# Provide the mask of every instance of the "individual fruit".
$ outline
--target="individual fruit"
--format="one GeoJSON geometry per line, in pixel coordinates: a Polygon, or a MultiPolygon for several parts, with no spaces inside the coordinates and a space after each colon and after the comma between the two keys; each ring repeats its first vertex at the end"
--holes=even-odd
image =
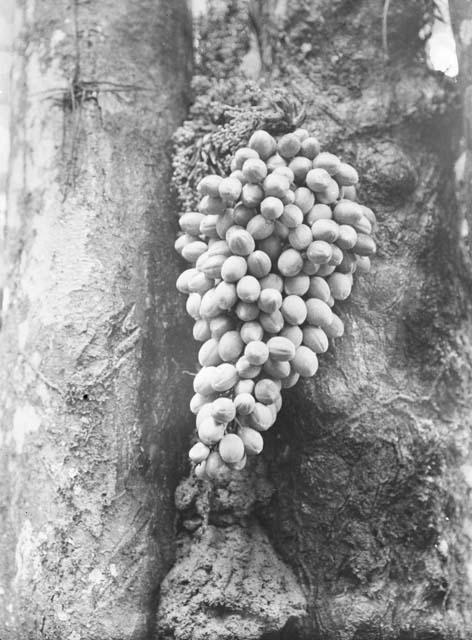
{"type": "Polygon", "coordinates": [[[239,462],[244,457],[245,451],[244,443],[239,436],[233,433],[229,433],[222,438],[219,442],[218,451],[223,461],[229,464],[233,464],[239,462]]]}

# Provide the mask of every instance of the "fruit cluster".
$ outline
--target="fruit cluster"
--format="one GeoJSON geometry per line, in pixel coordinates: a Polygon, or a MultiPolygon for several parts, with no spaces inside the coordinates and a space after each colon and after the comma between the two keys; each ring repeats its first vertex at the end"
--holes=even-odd
{"type": "Polygon", "coordinates": [[[259,454],[264,446],[261,434],[273,425],[282,403],[281,390],[294,386],[300,377],[312,377],[318,369],[318,354],[328,351],[329,339],[339,337],[344,333],[343,321],[331,310],[336,300],[345,300],[350,295],[355,270],[363,274],[370,269],[370,257],[377,250],[371,235],[376,217],[371,209],[356,202],[357,171],[332,153],[320,152],[319,141],[302,128],[276,139],[264,130],[255,131],[247,146],[238,149],[233,157],[230,177],[208,175],[197,185],[201,198],[198,211],[183,213],[179,220],[181,231],[174,247],[192,267],[184,271],[177,280],[177,289],[188,295],[186,309],[194,320],[193,337],[203,343],[197,356],[201,367],[194,379],[190,409],[196,416],[198,440],[188,453],[199,478],[219,479],[230,469],[243,469],[248,455],[259,454]]]}

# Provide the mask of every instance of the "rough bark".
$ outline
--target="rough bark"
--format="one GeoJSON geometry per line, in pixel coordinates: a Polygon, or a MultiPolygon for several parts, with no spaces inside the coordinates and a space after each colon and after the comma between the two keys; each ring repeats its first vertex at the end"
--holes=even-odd
{"type": "Polygon", "coordinates": [[[186,362],[186,344],[181,324],[182,304],[174,295],[176,263],[173,253],[174,203],[169,194],[168,140],[185,112],[192,39],[184,0],[18,1],[16,13],[16,57],[12,79],[13,111],[12,147],[4,253],[6,276],[0,344],[2,367],[1,394],[2,461],[0,465],[0,635],[2,640],[35,638],[89,640],[146,638],[153,634],[155,602],[160,581],[173,560],[173,494],[189,423],[185,408],[191,384],[181,371],[186,362]]]}
{"type": "Polygon", "coordinates": [[[451,20],[455,35],[457,52],[460,64],[460,74],[458,79],[461,90],[462,100],[462,121],[463,125],[461,133],[460,150],[455,165],[455,176],[461,222],[462,247],[465,261],[469,264],[471,259],[470,232],[472,221],[472,214],[470,210],[470,203],[472,199],[472,7],[469,2],[461,0],[452,0],[450,4],[451,20]]]}
{"type": "Polygon", "coordinates": [[[265,452],[240,477],[210,492],[190,478],[183,481],[176,496],[180,517],[178,560],[162,585],[158,621],[159,637],[186,640],[281,638],[320,640],[453,640],[470,637],[470,493],[472,474],[470,459],[471,346],[470,271],[453,184],[454,145],[459,138],[457,95],[451,82],[427,69],[418,33],[422,25],[424,4],[411,1],[389,3],[382,40],[382,3],[372,0],[298,0],[291,3],[268,0],[251,4],[252,37],[248,37],[248,2],[231,2],[212,12],[203,28],[200,69],[210,93],[223,95],[226,82],[228,103],[235,106],[249,98],[237,94],[237,79],[253,78],[264,88],[283,86],[305,101],[308,128],[317,132],[326,150],[337,152],[357,166],[361,175],[360,200],[375,209],[379,221],[378,252],[371,274],[357,279],[352,299],[337,306],[346,324],[346,333],[322,359],[317,377],[285,392],[283,412],[267,436],[265,452]],[[276,555],[280,582],[269,579],[264,562],[254,561],[258,549],[261,557],[276,555]],[[214,558],[214,544],[226,562],[224,572],[214,558]],[[276,612],[267,603],[272,600],[285,602],[276,612]]]}

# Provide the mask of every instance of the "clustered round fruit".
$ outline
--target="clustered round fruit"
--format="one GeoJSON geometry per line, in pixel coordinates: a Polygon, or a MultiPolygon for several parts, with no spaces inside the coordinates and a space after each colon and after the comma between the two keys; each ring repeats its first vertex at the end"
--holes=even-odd
{"type": "Polygon", "coordinates": [[[230,177],[208,175],[197,185],[201,198],[198,211],[183,213],[179,220],[181,232],[174,247],[191,266],[177,280],[177,289],[188,295],[185,309],[194,320],[193,337],[202,343],[198,356],[200,368],[194,379],[190,409],[195,414],[198,440],[189,453],[197,477],[217,480],[227,475],[228,469],[243,469],[248,455],[258,455],[264,446],[261,434],[272,426],[282,405],[281,390],[294,386],[300,377],[312,377],[318,369],[318,354],[328,351],[329,338],[339,338],[344,332],[343,321],[331,310],[336,300],[346,300],[351,292],[354,272],[367,273],[370,268],[370,257],[377,250],[371,235],[376,217],[371,209],[356,202],[357,170],[331,153],[321,152],[319,141],[302,128],[276,139],[264,130],[255,131],[247,146],[238,149],[233,157],[230,177]]]}

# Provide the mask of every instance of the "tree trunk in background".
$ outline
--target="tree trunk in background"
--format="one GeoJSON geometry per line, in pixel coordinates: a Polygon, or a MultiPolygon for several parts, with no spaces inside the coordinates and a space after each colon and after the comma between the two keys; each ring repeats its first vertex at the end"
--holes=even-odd
{"type": "Polygon", "coordinates": [[[191,58],[190,22],[184,0],[111,0],[84,2],[60,0],[18,0],[16,15],[18,33],[13,78],[13,131],[5,251],[6,276],[1,341],[2,462],[0,466],[0,636],[2,640],[19,639],[121,640],[152,637],[158,584],[173,561],[173,496],[190,424],[186,408],[192,384],[182,376],[187,351],[181,319],[181,304],[173,293],[177,266],[173,251],[174,205],[169,196],[168,140],[185,113],[191,58]]]}
{"type": "Polygon", "coordinates": [[[462,230],[464,261],[471,267],[471,255],[470,232],[472,225],[472,214],[470,204],[472,200],[472,4],[467,0],[450,0],[450,7],[452,26],[454,31],[460,67],[459,83],[461,88],[463,113],[463,134],[460,144],[461,152],[455,166],[455,174],[459,208],[462,224],[462,230]]]}
{"type": "Polygon", "coordinates": [[[460,122],[454,83],[427,70],[419,34],[426,4],[412,1],[384,3],[377,0],[268,0],[251,4],[252,34],[248,37],[248,3],[220,3],[219,11],[213,7],[201,29],[200,87],[207,87],[208,95],[225,94],[231,106],[247,100],[245,74],[265,89],[282,85],[305,101],[308,117],[304,126],[318,133],[324,147],[353,162],[361,174],[360,200],[375,210],[378,217],[378,253],[371,274],[357,278],[352,298],[338,305],[347,331],[322,358],[318,376],[284,393],[284,405],[277,422],[267,435],[264,454],[228,485],[208,492],[191,478],[183,481],[176,494],[180,542],[177,562],[162,584],[158,620],[159,638],[186,640],[274,639],[307,640],[448,640],[471,637],[471,524],[469,519],[472,466],[470,461],[471,397],[471,271],[460,212],[455,200],[453,172],[460,122]]]}

